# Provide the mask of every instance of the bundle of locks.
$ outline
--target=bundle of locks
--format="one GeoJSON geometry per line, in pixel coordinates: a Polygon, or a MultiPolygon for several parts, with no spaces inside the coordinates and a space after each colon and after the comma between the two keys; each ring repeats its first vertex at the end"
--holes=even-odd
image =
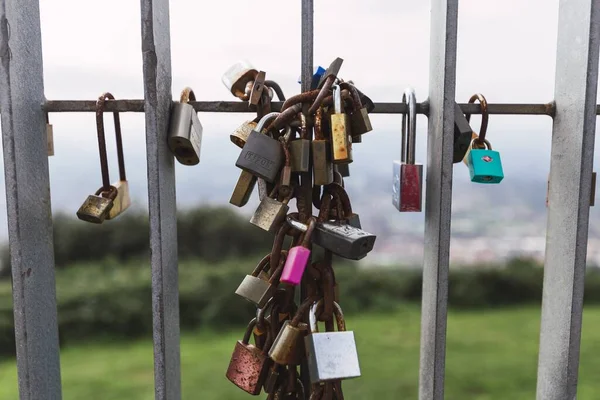
{"type": "Polygon", "coordinates": [[[334,255],[351,260],[362,260],[373,248],[376,236],[363,230],[345,189],[343,177],[349,175],[348,164],[352,162],[352,145],[362,141],[362,135],[372,130],[368,113],[373,104],[351,81],[343,81],[338,74],[343,60],[337,58],[327,70],[318,69],[312,78],[311,89],[286,100],[277,83],[265,79],[265,72],[256,70],[246,62],[236,63],[221,78],[233,95],[244,101],[258,113],[256,119],[245,122],[230,135],[231,141],[242,149],[235,165],[242,170],[230,201],[235,206],[244,207],[258,182],[260,204],[249,222],[275,235],[272,251],[260,260],[252,272],[244,278],[235,293],[257,306],[256,317],[251,320],[241,340],[235,346],[226,376],[235,385],[252,395],[258,395],[263,391],[272,399],[322,399],[343,399],[341,380],[361,376],[353,331],[346,330],[332,263],[334,255]],[[298,368],[303,365],[310,378],[311,388],[303,387],[298,368]],[[283,104],[279,112],[271,112],[271,99],[275,94],[283,104]],[[296,201],[297,212],[289,212],[291,199],[296,201]],[[324,331],[319,332],[319,322],[324,323],[324,331]],[[319,212],[313,217],[313,205],[319,212]]]}

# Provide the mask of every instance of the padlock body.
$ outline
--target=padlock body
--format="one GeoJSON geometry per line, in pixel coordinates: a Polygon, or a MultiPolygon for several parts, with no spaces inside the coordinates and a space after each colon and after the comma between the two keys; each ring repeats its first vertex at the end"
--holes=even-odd
{"type": "Polygon", "coordinates": [[[272,296],[276,289],[276,287],[272,285],[267,281],[251,275],[247,275],[238,287],[234,293],[255,304],[260,308],[262,308],[272,296]]]}
{"type": "Polygon", "coordinates": [[[234,131],[230,136],[230,141],[239,147],[243,148],[252,130],[256,128],[258,122],[252,121],[246,121],[241,125],[237,128],[234,131]]]}
{"type": "Polygon", "coordinates": [[[269,357],[276,363],[282,365],[299,365],[302,361],[303,357],[305,354],[305,347],[304,338],[308,332],[308,327],[306,323],[301,323],[296,327],[290,324],[290,321],[285,321],[273,343],[269,351],[269,357]]]}
{"type": "Polygon", "coordinates": [[[331,142],[333,163],[350,163],[353,161],[352,154],[352,145],[350,133],[350,121],[348,115],[343,113],[337,114],[335,113],[331,115],[331,142]]]}
{"type": "Polygon", "coordinates": [[[242,207],[247,204],[257,182],[257,177],[250,173],[246,171],[242,171],[239,177],[233,192],[230,199],[229,203],[238,207],[242,207]]]}
{"type": "Polygon", "coordinates": [[[353,112],[350,117],[351,121],[351,130],[353,137],[353,142],[355,142],[354,138],[359,137],[364,134],[371,131],[372,127],[370,119],[366,107],[363,107],[358,110],[353,112]]]}
{"type": "Polygon", "coordinates": [[[337,166],[337,170],[341,175],[343,177],[349,177],[350,175],[349,164],[347,163],[341,163],[336,165],[337,166]]]}
{"type": "Polygon", "coordinates": [[[257,395],[261,392],[269,366],[269,360],[263,352],[255,346],[251,344],[244,344],[242,341],[238,341],[234,349],[226,375],[229,380],[241,389],[250,394],[257,395]]]}
{"type": "Polygon", "coordinates": [[[129,188],[128,181],[122,181],[120,180],[112,184],[117,190],[117,195],[113,201],[113,205],[110,210],[106,218],[107,220],[114,219],[128,209],[131,204],[131,201],[129,188]]]}
{"type": "Polygon", "coordinates": [[[305,345],[308,358],[308,363],[310,379],[313,384],[332,380],[356,378],[361,376],[360,368],[354,335],[352,331],[339,331],[337,332],[321,332],[309,334],[305,338],[305,345]]]}
{"type": "Polygon", "coordinates": [[[200,157],[203,128],[194,109],[190,104],[184,103],[175,103],[172,108],[170,120],[168,144],[169,148],[174,155],[178,162],[184,165],[197,165],[200,161],[200,157]]]}
{"type": "Polygon", "coordinates": [[[481,149],[471,149],[468,158],[468,166],[472,182],[488,184],[495,184],[499,183],[503,180],[504,176],[499,152],[493,150],[481,149]]]}
{"type": "Polygon", "coordinates": [[[328,222],[323,222],[317,223],[311,239],[313,243],[342,257],[353,260],[359,260],[363,258],[373,249],[376,238],[375,235],[341,222],[328,222]]]}
{"type": "Polygon", "coordinates": [[[289,209],[288,205],[285,204],[269,197],[264,197],[261,201],[257,209],[250,220],[250,223],[270,233],[275,233],[284,221],[289,209]]]}
{"type": "Polygon", "coordinates": [[[455,103],[454,118],[454,135],[453,158],[453,163],[458,163],[462,161],[470,147],[473,131],[470,126],[470,125],[457,102],[455,103]]]}
{"type": "Polygon", "coordinates": [[[311,251],[305,247],[299,246],[295,246],[290,249],[284,266],[280,280],[280,282],[296,286],[300,284],[307,264],[310,257],[311,251]]]}
{"type": "Polygon", "coordinates": [[[418,212],[422,211],[422,190],[423,166],[419,164],[408,164],[398,161],[394,161],[393,170],[393,187],[392,202],[395,208],[402,212],[418,212]]]}
{"type": "Polygon", "coordinates": [[[298,139],[290,142],[291,167],[293,172],[309,172],[310,154],[310,146],[311,148],[310,140],[306,139],[298,139]]]}
{"type": "Polygon", "coordinates": [[[333,165],[330,160],[330,149],[327,140],[318,140],[314,139],[311,144],[312,148],[313,166],[313,171],[314,185],[318,185],[322,186],[327,185],[333,182],[333,165]]]}
{"type": "Polygon", "coordinates": [[[253,130],[250,134],[236,162],[236,166],[251,173],[256,176],[265,180],[271,183],[275,181],[284,159],[283,149],[278,141],[268,136],[253,130]]]}
{"type": "Polygon", "coordinates": [[[274,393],[278,386],[281,380],[280,378],[281,376],[279,370],[280,367],[278,365],[274,365],[273,367],[269,369],[265,382],[263,386],[264,393],[274,393]]]}
{"type": "Polygon", "coordinates": [[[254,80],[258,74],[258,72],[248,61],[240,61],[229,68],[222,77],[222,82],[230,91],[233,95],[243,100],[248,100],[245,97],[245,90],[247,83],[254,80]]]}
{"type": "Polygon", "coordinates": [[[111,199],[96,195],[89,195],[85,201],[79,209],[76,214],[79,219],[87,222],[101,224],[105,220],[113,206],[113,200],[111,199]]]}

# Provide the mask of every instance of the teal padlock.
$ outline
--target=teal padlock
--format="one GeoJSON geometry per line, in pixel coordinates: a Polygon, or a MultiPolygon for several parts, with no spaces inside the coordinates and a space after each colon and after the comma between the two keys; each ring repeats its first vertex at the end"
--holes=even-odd
{"type": "Polygon", "coordinates": [[[471,143],[471,147],[468,155],[467,162],[470,174],[471,181],[473,182],[487,184],[498,184],[503,180],[504,176],[501,160],[500,153],[497,151],[492,150],[491,144],[486,139],[482,140],[485,144],[485,148],[474,148],[473,144],[478,139],[474,139],[471,143]]]}

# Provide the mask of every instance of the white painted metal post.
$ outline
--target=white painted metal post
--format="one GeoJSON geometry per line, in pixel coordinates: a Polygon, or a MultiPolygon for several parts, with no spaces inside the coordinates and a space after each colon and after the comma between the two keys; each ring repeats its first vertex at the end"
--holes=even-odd
{"type": "Polygon", "coordinates": [[[420,400],[439,400],[444,398],[445,353],[447,315],[448,281],[452,193],[454,110],[456,71],[458,0],[432,0],[431,25],[428,151],[426,178],[425,231],[423,278],[419,395],[420,400]]]}
{"type": "Polygon", "coordinates": [[[9,236],[13,284],[13,298],[19,391],[21,400],[35,400],[40,399],[61,400],[61,385],[54,262],[53,236],[45,121],[42,109],[44,101],[43,68],[39,5],[38,0],[0,0],[0,109],[2,120],[3,143],[9,236]]]}
{"type": "Polygon", "coordinates": [[[160,400],[181,400],[179,306],[175,174],[173,157],[167,147],[168,126],[172,99],[171,90],[171,65],[170,42],[169,0],[141,0],[142,26],[142,47],[143,59],[147,157],[152,277],[153,332],[154,346],[155,382],[155,399],[160,400]]]}
{"type": "Polygon", "coordinates": [[[550,173],[550,183],[542,311],[537,389],[537,400],[571,400],[576,398],[577,388],[585,271],[588,235],[588,225],[596,118],[596,104],[599,60],[600,12],[600,0],[560,0],[555,91],[556,111],[553,128],[550,173]]]}

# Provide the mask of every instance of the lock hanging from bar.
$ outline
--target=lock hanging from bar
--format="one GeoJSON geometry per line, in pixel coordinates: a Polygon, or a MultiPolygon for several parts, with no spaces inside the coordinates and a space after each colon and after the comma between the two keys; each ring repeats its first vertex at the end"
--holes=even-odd
{"type": "Polygon", "coordinates": [[[403,94],[403,103],[408,103],[408,115],[403,114],[402,119],[402,131],[401,160],[394,161],[393,166],[393,173],[392,202],[395,208],[402,212],[418,212],[422,211],[422,192],[423,166],[419,164],[415,164],[416,142],[416,107],[417,103],[414,89],[408,87],[403,94]]]}
{"type": "Polygon", "coordinates": [[[200,162],[201,146],[203,131],[202,125],[193,106],[189,104],[189,101],[196,101],[195,94],[191,88],[187,87],[181,92],[180,102],[173,104],[171,112],[169,131],[168,144],[169,148],[179,163],[190,166],[196,165],[200,162]]]}

